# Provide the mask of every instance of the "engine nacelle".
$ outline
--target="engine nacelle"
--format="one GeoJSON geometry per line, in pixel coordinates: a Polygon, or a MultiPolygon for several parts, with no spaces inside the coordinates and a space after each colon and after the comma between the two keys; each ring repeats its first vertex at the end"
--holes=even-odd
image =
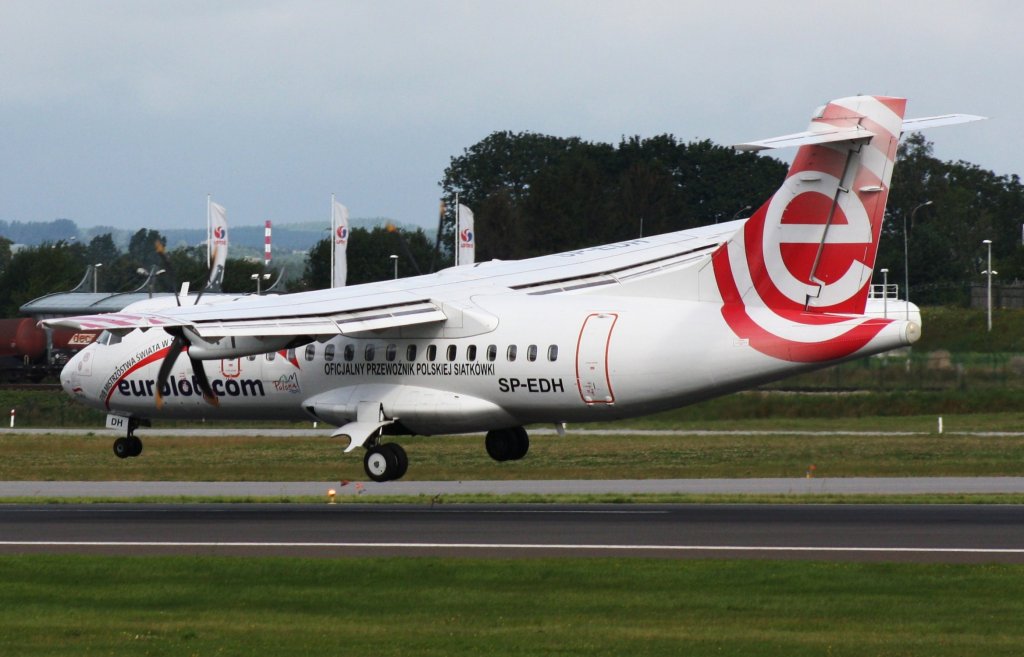
{"type": "Polygon", "coordinates": [[[192,331],[185,328],[184,332],[190,344],[188,352],[190,358],[202,360],[209,360],[230,359],[262,354],[292,347],[298,346],[294,336],[242,337],[225,337],[214,340],[202,338],[192,331]]]}

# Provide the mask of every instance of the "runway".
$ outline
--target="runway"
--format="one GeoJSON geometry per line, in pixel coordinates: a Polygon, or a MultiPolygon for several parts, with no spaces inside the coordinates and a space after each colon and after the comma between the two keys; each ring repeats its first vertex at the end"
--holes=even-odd
{"type": "Polygon", "coordinates": [[[446,505],[433,507],[396,505],[138,505],[0,505],[0,553],[76,553],[146,555],[266,555],[336,557],[425,556],[489,558],[574,557],[736,558],[922,562],[991,562],[1024,563],[1024,506],[1006,505],[446,505]]]}
{"type": "Polygon", "coordinates": [[[650,494],[703,495],[728,494],[797,495],[1024,494],[1024,477],[851,477],[842,478],[656,479],[590,480],[522,480],[354,482],[290,482],[284,481],[240,482],[140,481],[0,481],[0,498],[96,498],[100,499],[158,497],[277,498],[322,497],[326,500],[327,492],[333,489],[339,498],[360,498],[406,496],[434,498],[455,495],[555,495],[650,494]]]}

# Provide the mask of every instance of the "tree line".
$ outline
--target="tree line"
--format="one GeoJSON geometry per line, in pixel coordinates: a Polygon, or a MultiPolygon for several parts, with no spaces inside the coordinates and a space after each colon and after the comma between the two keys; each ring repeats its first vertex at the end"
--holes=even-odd
{"type": "MultiPolygon", "coordinates": [[[[181,246],[166,251],[166,260],[157,253],[156,244],[166,245],[166,237],[154,229],[141,229],[132,235],[126,250],[121,252],[110,234],[97,235],[87,243],[61,240],[24,248],[12,253],[10,240],[0,236],[0,317],[14,317],[24,303],[47,294],[70,290],[83,280],[89,266],[102,263],[98,273],[97,290],[106,293],[130,292],[143,286],[150,270],[165,270],[155,278],[154,291],[172,292],[187,280],[193,292],[205,286],[209,271],[205,246],[181,246]]],[[[418,273],[410,257],[428,264],[434,245],[420,229],[412,231],[383,228],[355,228],[350,231],[348,255],[348,284],[356,284],[391,278],[394,274],[391,253],[399,254],[398,271],[402,277],[418,273]]],[[[324,238],[311,249],[301,276],[287,282],[287,291],[303,291],[328,287],[330,278],[329,241],[324,238]]],[[[228,293],[247,293],[256,291],[251,275],[266,273],[261,259],[228,258],[221,290],[228,293]]],[[[90,278],[85,291],[93,290],[90,278]]]]}
{"type": "MultiPolygon", "coordinates": [[[[671,135],[623,138],[618,145],[505,130],[492,134],[452,158],[440,183],[444,205],[437,242],[421,230],[401,230],[385,227],[351,229],[348,250],[348,284],[388,279],[394,275],[392,254],[397,254],[400,277],[430,272],[452,263],[456,199],[474,209],[478,260],[523,258],[746,217],[773,194],[785,176],[787,164],[773,158],[737,151],[705,141],[684,142],[671,135]]],[[[966,304],[970,285],[980,283],[986,252],[981,240],[992,239],[993,265],[1003,283],[1024,279],[1024,189],[1017,175],[1001,176],[969,163],[941,161],[933,156],[932,144],[919,135],[909,135],[900,146],[876,268],[889,268],[889,281],[902,285],[908,271],[912,300],[921,304],[966,304]],[[904,239],[907,247],[907,265],[904,269],[904,239]]],[[[101,291],[129,291],[143,283],[138,269],[163,268],[153,244],[164,237],[157,231],[143,228],[133,235],[125,252],[120,252],[110,234],[99,235],[86,244],[58,240],[11,253],[10,240],[0,237],[0,314],[13,317],[20,305],[43,294],[70,289],[80,280],[88,264],[103,263],[99,278],[101,291]]],[[[324,238],[309,251],[302,276],[289,284],[290,292],[323,288],[329,285],[330,239],[324,238]]],[[[206,280],[205,247],[178,247],[168,253],[177,281],[190,280],[194,290],[206,280]]],[[[223,288],[227,292],[253,292],[252,273],[263,273],[263,263],[229,258],[223,288]]],[[[158,278],[158,289],[171,290],[173,282],[167,274],[158,278]]]]}

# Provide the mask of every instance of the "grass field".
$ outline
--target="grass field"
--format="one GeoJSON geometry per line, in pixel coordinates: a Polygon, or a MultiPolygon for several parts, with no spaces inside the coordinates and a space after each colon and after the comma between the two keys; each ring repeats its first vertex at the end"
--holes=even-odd
{"type": "Polygon", "coordinates": [[[983,656],[1019,655],[1024,638],[1024,568],[1015,566],[840,564],[792,562],[569,559],[484,561],[432,559],[317,560],[294,559],[41,557],[0,558],[0,654],[9,655],[447,655],[818,655],[983,656]]]}
{"type": "MultiPolygon", "coordinates": [[[[543,435],[533,437],[530,453],[520,462],[495,463],[486,455],[481,436],[404,437],[400,440],[411,458],[408,480],[690,478],[803,477],[812,464],[817,477],[886,476],[1024,476],[1024,435],[969,435],[961,433],[916,433],[908,435],[808,435],[800,432],[823,430],[872,431],[884,424],[891,430],[913,431],[933,422],[934,418],[905,418],[895,425],[868,418],[848,422],[774,421],[763,425],[782,434],[758,434],[761,422],[723,423],[736,433],[705,435],[543,435]]],[[[102,431],[89,435],[37,435],[0,432],[0,480],[55,480],[320,481],[365,479],[360,453],[342,454],[345,442],[327,437],[278,438],[254,436],[202,437],[146,437],[144,454],[134,459],[119,460],[111,454],[112,433],[102,431]]],[[[986,432],[1018,422],[1016,414],[1012,419],[991,417],[949,418],[948,425],[979,427],[986,432]]]]}

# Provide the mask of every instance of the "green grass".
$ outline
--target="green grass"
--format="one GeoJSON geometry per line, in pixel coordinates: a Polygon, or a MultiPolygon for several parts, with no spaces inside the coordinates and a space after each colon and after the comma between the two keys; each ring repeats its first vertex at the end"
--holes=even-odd
{"type": "Polygon", "coordinates": [[[1024,642],[1024,568],[1019,566],[915,565],[787,562],[576,559],[471,560],[453,559],[245,559],[194,557],[129,558],[22,556],[0,558],[0,654],[9,655],[459,655],[850,655],[1018,655],[1024,642]]]}
{"type": "MultiPolygon", "coordinates": [[[[692,478],[803,477],[813,463],[817,477],[890,476],[1024,476],[1024,435],[980,435],[920,433],[908,435],[806,435],[795,433],[765,435],[741,431],[730,435],[634,435],[534,436],[528,456],[520,462],[495,463],[486,455],[481,436],[405,437],[400,440],[410,456],[408,480],[692,478]]],[[[111,453],[112,434],[76,435],[37,435],[0,432],[0,480],[61,480],[310,481],[365,480],[360,453],[342,454],[343,442],[326,437],[280,438],[255,436],[201,437],[146,437],[144,454],[134,459],[119,460],[111,453]]],[[[908,418],[888,427],[901,430],[921,429],[931,418],[908,418]]],[[[773,430],[807,431],[811,423],[771,422],[773,430]]],[[[857,422],[832,422],[831,430],[876,425],[866,418],[857,422]]],[[[971,426],[1004,427],[1005,423],[993,417],[977,419],[971,426]]],[[[953,417],[947,423],[962,427],[973,420],[953,417]]]]}
{"type": "MultiPolygon", "coordinates": [[[[949,370],[929,371],[926,357],[915,355],[913,366],[908,372],[903,359],[864,359],[817,372],[790,378],[761,390],[733,394],[645,418],[638,418],[625,422],[630,426],[646,426],[651,423],[680,426],[739,420],[790,419],[874,418],[968,414],[1013,413],[1024,407],[1024,357],[1005,354],[957,354],[949,370]],[[793,388],[812,392],[796,394],[787,391],[793,388]]],[[[78,404],[61,391],[37,391],[3,390],[0,394],[0,412],[17,409],[16,424],[18,428],[41,427],[103,427],[105,414],[78,404]]],[[[247,428],[312,428],[312,422],[254,421],[211,422],[156,419],[157,428],[180,428],[225,426],[247,428]]]]}

